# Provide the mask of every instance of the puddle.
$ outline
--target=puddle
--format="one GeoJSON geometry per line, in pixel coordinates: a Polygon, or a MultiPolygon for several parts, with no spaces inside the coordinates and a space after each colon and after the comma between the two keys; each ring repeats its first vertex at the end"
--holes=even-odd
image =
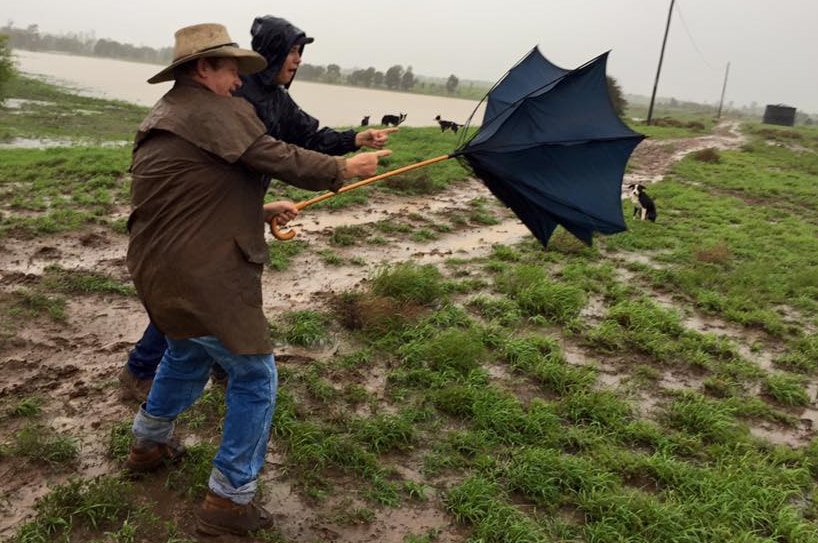
{"type": "Polygon", "coordinates": [[[130,146],[132,142],[124,140],[115,141],[97,142],[83,141],[67,139],[27,138],[14,138],[9,141],[0,143],[0,149],[12,149],[16,148],[27,149],[44,149],[62,147],[78,147],[89,146],[109,148],[130,146]]]}
{"type": "Polygon", "coordinates": [[[45,107],[51,106],[55,106],[57,103],[52,102],[37,100],[24,99],[14,98],[7,98],[2,102],[2,106],[8,109],[23,109],[24,106],[29,105],[33,105],[45,107]]]}

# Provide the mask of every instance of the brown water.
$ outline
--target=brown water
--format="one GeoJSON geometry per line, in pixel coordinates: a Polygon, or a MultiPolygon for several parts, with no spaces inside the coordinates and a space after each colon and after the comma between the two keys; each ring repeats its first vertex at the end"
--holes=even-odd
{"type": "MultiPolygon", "coordinates": [[[[378,125],[383,115],[406,113],[405,126],[436,126],[434,118],[438,114],[445,119],[463,124],[478,106],[478,101],[331,85],[296,80],[291,89],[294,98],[302,108],[320,121],[322,125],[334,127],[358,126],[363,116],[370,115],[371,125],[378,125]]],[[[148,106],[153,105],[170,87],[172,83],[147,84],[146,80],[160,70],[162,66],[102,58],[13,50],[19,71],[27,74],[41,76],[48,80],[76,90],[84,94],[103,98],[121,100],[148,106]]],[[[483,110],[481,106],[472,124],[480,124],[483,110]]]]}

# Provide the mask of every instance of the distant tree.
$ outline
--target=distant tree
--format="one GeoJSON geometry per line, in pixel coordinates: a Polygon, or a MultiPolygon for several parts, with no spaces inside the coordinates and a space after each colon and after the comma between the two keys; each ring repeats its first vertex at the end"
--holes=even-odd
{"type": "Polygon", "coordinates": [[[341,70],[340,66],[336,64],[328,64],[326,74],[326,79],[328,83],[336,83],[342,80],[341,70]]]}
{"type": "Polygon", "coordinates": [[[394,65],[388,69],[385,75],[385,83],[387,88],[392,89],[399,89],[401,85],[401,81],[403,76],[403,67],[400,65],[394,65]]]}
{"type": "Polygon", "coordinates": [[[459,79],[453,74],[449,76],[449,77],[446,83],[446,89],[447,93],[451,94],[455,93],[459,84],[459,79]]]}
{"type": "Polygon", "coordinates": [[[372,88],[375,84],[375,78],[377,73],[378,73],[376,69],[373,67],[369,67],[366,71],[366,76],[367,86],[372,88]]]}
{"type": "Polygon", "coordinates": [[[373,86],[377,87],[381,87],[384,86],[385,79],[385,75],[384,73],[380,71],[376,71],[373,76],[373,86]]]}
{"type": "Polygon", "coordinates": [[[354,71],[348,76],[347,81],[350,84],[365,87],[372,87],[376,71],[374,67],[363,70],[359,69],[354,71]]]}
{"type": "Polygon", "coordinates": [[[621,88],[614,77],[607,76],[607,87],[609,96],[615,111],[620,117],[624,115],[628,105],[621,88]]]}
{"type": "Polygon", "coordinates": [[[11,49],[9,43],[9,36],[5,34],[0,34],[0,102],[6,97],[8,82],[15,74],[16,72],[13,59],[11,53],[11,49]]]}
{"type": "Polygon", "coordinates": [[[28,50],[38,50],[40,39],[38,25],[31,25],[26,29],[14,28],[11,20],[5,27],[0,28],[0,32],[7,35],[9,39],[10,47],[28,50]]]}
{"type": "Polygon", "coordinates": [[[313,65],[304,63],[300,65],[298,69],[298,78],[307,81],[319,81],[324,77],[326,70],[323,66],[313,65]]]}
{"type": "Polygon", "coordinates": [[[414,75],[412,72],[412,68],[413,67],[409,66],[401,78],[400,88],[405,91],[412,89],[415,84],[416,80],[414,75]]]}
{"type": "Polygon", "coordinates": [[[105,39],[99,39],[94,47],[94,55],[99,56],[115,58],[121,53],[121,45],[116,41],[105,39]]]}

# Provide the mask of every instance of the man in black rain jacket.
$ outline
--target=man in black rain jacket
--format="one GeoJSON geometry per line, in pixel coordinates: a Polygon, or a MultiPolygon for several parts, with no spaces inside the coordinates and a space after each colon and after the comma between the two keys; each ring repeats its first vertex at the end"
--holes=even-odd
{"type": "Polygon", "coordinates": [[[357,133],[353,130],[339,131],[326,127],[319,127],[319,121],[300,108],[291,96],[288,90],[294,78],[306,44],[311,43],[315,40],[284,19],[268,15],[255,18],[251,28],[252,48],[267,59],[267,68],[261,72],[243,77],[243,85],[237,93],[253,104],[259,117],[268,129],[268,134],[276,138],[312,150],[334,155],[340,155],[355,151],[362,147],[383,148],[388,141],[388,135],[395,129],[368,129],[357,133]]]}

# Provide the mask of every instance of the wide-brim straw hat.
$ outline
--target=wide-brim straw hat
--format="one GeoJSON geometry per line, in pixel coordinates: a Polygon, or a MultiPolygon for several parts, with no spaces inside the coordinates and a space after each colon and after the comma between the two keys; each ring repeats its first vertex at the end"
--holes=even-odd
{"type": "Polygon", "coordinates": [[[254,51],[241,48],[231,40],[225,26],[220,24],[204,23],[181,28],[175,34],[175,41],[173,62],[161,71],[146,81],[152,84],[167,81],[174,79],[173,71],[177,67],[187,62],[198,58],[215,57],[235,58],[238,63],[238,71],[242,74],[250,74],[258,72],[264,69],[267,63],[264,57],[254,51]]]}

